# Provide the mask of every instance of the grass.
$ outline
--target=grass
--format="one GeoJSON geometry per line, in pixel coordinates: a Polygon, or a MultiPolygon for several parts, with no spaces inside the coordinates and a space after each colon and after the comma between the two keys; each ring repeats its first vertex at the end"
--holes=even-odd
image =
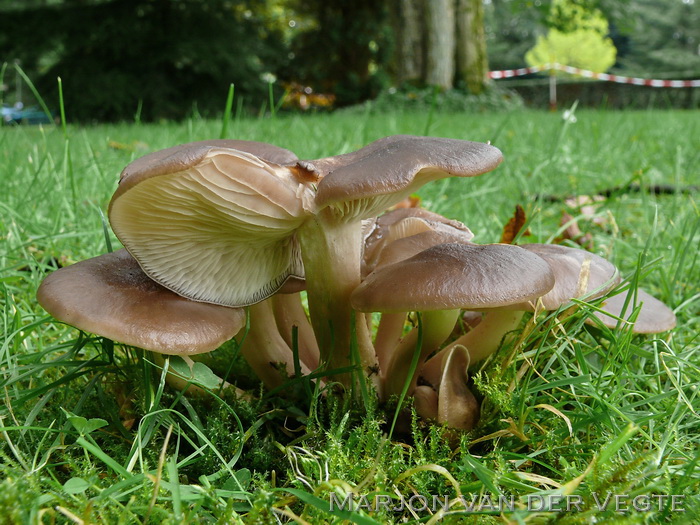
{"type": "Polygon", "coordinates": [[[700,513],[700,398],[700,286],[697,248],[700,238],[697,194],[680,191],[683,186],[700,184],[700,121],[696,112],[577,112],[577,123],[565,122],[559,114],[525,111],[487,114],[361,113],[226,120],[223,128],[228,137],[272,142],[309,159],[353,150],[378,137],[397,133],[428,134],[492,142],[503,150],[507,161],[495,172],[472,180],[445,179],[423,188],[420,195],[424,207],[467,223],[481,243],[497,241],[516,204],[524,206],[531,235],[522,242],[551,242],[561,235],[560,219],[566,205],[551,196],[586,195],[631,184],[673,184],[679,191],[662,195],[618,189],[595,212],[607,222],[600,228],[588,216],[578,215],[580,228],[592,235],[593,249],[676,310],[679,323],[673,333],[647,338],[584,323],[596,305],[586,305],[528,320],[516,342],[501,351],[474,373],[475,392],[483,400],[481,424],[469,434],[458,434],[402,416],[391,439],[386,438],[396,407],[355,407],[342,400],[317,398],[305,383],[267,395],[237,357],[233,342],[214,352],[207,362],[215,370],[233,363],[238,385],[260,395],[249,404],[215,393],[203,399],[184,397],[165,386],[161,371],[138,349],[126,348],[53,321],[37,304],[34,295],[43,277],[54,269],[107,251],[101,211],[105,210],[122,166],[146,152],[188,141],[220,137],[222,122],[192,119],[181,124],[131,124],[59,128],[0,128],[0,289],[2,337],[0,348],[0,515],[5,523],[186,523],[195,520],[217,523],[334,522],[379,523],[446,519],[467,523],[591,523],[689,522],[700,513]],[[465,499],[473,511],[422,510],[420,495],[465,499]],[[359,509],[329,508],[331,494],[341,503],[350,491],[358,494],[359,509]],[[516,504],[511,512],[488,506],[499,496],[516,504]],[[414,498],[412,508],[393,510],[401,498],[414,498]],[[544,512],[545,501],[560,512],[544,512]],[[374,501],[392,501],[375,510],[374,501]]]}

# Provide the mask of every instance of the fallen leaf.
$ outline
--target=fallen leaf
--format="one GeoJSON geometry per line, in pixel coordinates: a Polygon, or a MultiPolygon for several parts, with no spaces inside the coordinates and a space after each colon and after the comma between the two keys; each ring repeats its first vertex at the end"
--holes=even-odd
{"type": "MultiPolygon", "coordinates": [[[[504,244],[512,244],[526,223],[526,217],[524,209],[520,205],[516,205],[515,211],[513,216],[504,227],[500,242],[504,244]]],[[[529,229],[523,232],[523,236],[529,236],[530,232],[529,229]]]]}
{"type": "Polygon", "coordinates": [[[140,141],[133,141],[129,144],[113,140],[108,140],[108,147],[112,149],[125,151],[132,152],[140,151],[144,151],[148,150],[149,146],[145,143],[140,141]]]}

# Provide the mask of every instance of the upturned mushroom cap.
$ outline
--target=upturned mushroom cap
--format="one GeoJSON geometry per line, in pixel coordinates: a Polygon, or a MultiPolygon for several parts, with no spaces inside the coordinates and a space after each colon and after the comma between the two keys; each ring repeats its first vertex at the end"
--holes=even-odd
{"type": "Polygon", "coordinates": [[[438,390],[438,410],[437,419],[439,423],[444,423],[453,428],[464,430],[472,430],[476,425],[480,415],[479,404],[467,385],[467,371],[470,361],[470,356],[468,351],[464,346],[456,345],[443,357],[441,378],[438,390]]]}
{"type": "MultiPolygon", "coordinates": [[[[407,219],[419,219],[431,229],[439,229],[443,227],[449,230],[455,230],[460,231],[473,238],[473,234],[466,225],[458,221],[449,219],[441,215],[422,208],[413,207],[409,208],[400,208],[392,210],[374,219],[369,224],[364,236],[364,249],[365,255],[371,256],[376,249],[389,241],[406,236],[394,233],[396,224],[403,222],[407,219]]],[[[420,233],[418,231],[409,234],[420,233]]],[[[405,228],[398,227],[402,230],[405,228]]]]}
{"type": "Polygon", "coordinates": [[[373,222],[365,235],[363,257],[363,276],[373,271],[380,259],[387,259],[393,262],[410,257],[431,246],[448,242],[470,242],[474,236],[470,229],[461,222],[448,219],[438,214],[419,208],[403,208],[391,211],[379,217],[373,222]],[[399,240],[416,236],[422,234],[427,234],[422,238],[407,242],[405,257],[399,255],[403,250],[401,243],[394,245],[399,240]],[[388,250],[396,253],[391,256],[383,253],[388,250]],[[428,241],[428,234],[432,240],[428,241]]]}
{"type": "MultiPolygon", "coordinates": [[[[594,299],[603,295],[618,284],[621,278],[617,269],[612,263],[597,255],[582,249],[577,249],[559,245],[539,244],[526,244],[521,247],[543,258],[549,265],[555,277],[555,286],[540,299],[545,310],[554,310],[576,298],[594,299]]],[[[533,302],[508,307],[514,309],[532,311],[534,306],[533,302]]]]}
{"type": "Polygon", "coordinates": [[[468,177],[483,174],[496,168],[502,160],[502,153],[492,145],[452,139],[398,135],[380,139],[355,152],[317,160],[300,162],[301,166],[318,173],[321,179],[318,185],[316,204],[319,209],[330,207],[339,219],[345,221],[358,220],[375,216],[394,204],[399,202],[428,182],[450,176],[468,177]]]}
{"type": "Polygon", "coordinates": [[[449,243],[470,243],[471,235],[464,235],[457,233],[451,233],[443,231],[428,230],[416,234],[401,238],[387,244],[380,252],[377,258],[374,268],[378,268],[405,260],[433,246],[449,243]]]}
{"type": "MultiPolygon", "coordinates": [[[[641,304],[641,308],[632,328],[633,333],[646,334],[652,334],[664,332],[675,328],[677,320],[673,311],[665,304],[642,289],[636,289],[636,304],[631,296],[624,313],[623,309],[627,300],[628,293],[621,293],[605,298],[600,307],[606,312],[628,321],[637,306],[641,304]]],[[[607,328],[617,328],[618,320],[603,313],[595,311],[595,315],[607,328]]],[[[589,320],[589,324],[595,324],[589,320]]]]}
{"type": "Polygon", "coordinates": [[[110,203],[109,216],[113,230],[128,251],[135,257],[146,274],[167,288],[193,300],[228,306],[243,306],[263,300],[277,291],[289,276],[304,277],[299,247],[294,233],[310,214],[313,207],[313,189],[310,181],[296,170],[274,163],[242,150],[223,147],[233,144],[279,160],[290,159],[294,154],[273,146],[238,141],[210,142],[179,146],[138,159],[125,168],[119,186],[110,203]]]}
{"type": "Polygon", "coordinates": [[[463,309],[486,310],[532,300],[545,294],[554,286],[554,277],[548,265],[542,258],[517,246],[501,244],[482,245],[454,243],[436,245],[405,260],[379,268],[370,274],[354,291],[351,297],[352,307],[365,312],[395,312],[463,309]]]}
{"type": "Polygon", "coordinates": [[[290,276],[278,291],[277,293],[282,294],[294,294],[306,290],[306,283],[305,279],[298,277],[294,276],[290,276]]]}
{"type": "Polygon", "coordinates": [[[161,286],[146,276],[137,263],[124,249],[77,263],[53,272],[41,284],[37,293],[37,299],[47,312],[57,319],[87,332],[94,333],[122,343],[161,353],[174,354],[193,354],[212,351],[231,338],[245,325],[245,310],[190,301],[161,286]]]}
{"type": "Polygon", "coordinates": [[[283,165],[295,163],[298,159],[293,152],[270,144],[252,141],[220,139],[194,142],[180,145],[150,153],[131,162],[120,174],[120,181],[136,177],[145,178],[151,176],[176,172],[183,170],[200,162],[207,154],[211,148],[221,148],[232,149],[249,153],[268,162],[283,165]]]}

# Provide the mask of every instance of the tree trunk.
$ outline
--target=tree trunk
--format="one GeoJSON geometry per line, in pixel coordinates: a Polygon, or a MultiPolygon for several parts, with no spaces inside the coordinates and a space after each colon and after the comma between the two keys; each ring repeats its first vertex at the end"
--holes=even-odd
{"type": "Polygon", "coordinates": [[[425,5],[427,57],[425,83],[438,86],[444,89],[451,89],[453,85],[455,66],[455,43],[454,0],[426,0],[425,5]]]}
{"type": "Polygon", "coordinates": [[[456,9],[457,57],[457,76],[465,82],[469,91],[474,94],[480,94],[485,90],[488,79],[488,65],[486,49],[486,41],[484,29],[484,13],[482,0],[456,0],[456,9]]]}
{"type": "Polygon", "coordinates": [[[419,82],[423,80],[425,59],[424,46],[424,23],[423,6],[424,0],[391,0],[391,13],[392,23],[396,40],[394,52],[392,74],[396,84],[400,85],[406,82],[419,82]]]}

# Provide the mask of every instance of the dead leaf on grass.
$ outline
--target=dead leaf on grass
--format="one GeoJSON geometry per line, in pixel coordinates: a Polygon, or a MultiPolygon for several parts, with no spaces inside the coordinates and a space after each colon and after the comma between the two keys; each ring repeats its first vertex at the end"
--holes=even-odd
{"type": "MultiPolygon", "coordinates": [[[[515,211],[513,216],[504,227],[501,238],[500,243],[507,244],[512,244],[526,223],[526,215],[524,210],[521,205],[516,205],[515,211]]],[[[523,232],[523,236],[529,236],[530,234],[529,228],[523,232]]]]}

